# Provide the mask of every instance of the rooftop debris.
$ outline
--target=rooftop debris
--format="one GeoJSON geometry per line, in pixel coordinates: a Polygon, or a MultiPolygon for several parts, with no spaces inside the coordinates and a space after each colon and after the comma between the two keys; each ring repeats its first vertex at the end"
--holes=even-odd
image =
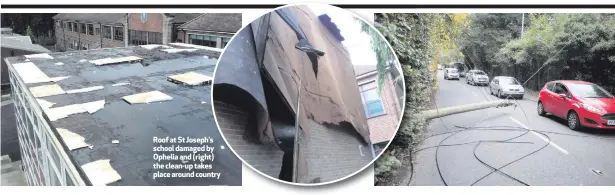
{"type": "Polygon", "coordinates": [[[120,180],[121,176],[111,167],[109,158],[104,160],[99,160],[82,165],[81,167],[84,172],[88,177],[88,178],[94,186],[103,186],[120,180]]]}
{"type": "Polygon", "coordinates": [[[179,49],[174,48],[170,49],[166,49],[160,50],[168,53],[172,53],[187,52],[193,52],[199,50],[197,49],[179,49]]]}
{"type": "Polygon", "coordinates": [[[57,62],[57,63],[54,64],[56,65],[63,65],[65,64],[61,62],[57,62]]]}
{"type": "Polygon", "coordinates": [[[138,61],[142,60],[142,58],[134,56],[128,56],[128,57],[110,58],[106,58],[95,60],[90,61],[90,63],[92,63],[96,65],[101,65],[114,64],[127,62],[138,61]]]}
{"type": "Polygon", "coordinates": [[[173,98],[170,96],[163,93],[159,91],[149,91],[151,92],[142,93],[126,96],[123,97],[124,100],[131,104],[146,103],[156,102],[172,100],[173,98]]]}
{"type": "Polygon", "coordinates": [[[85,142],[85,138],[81,136],[66,129],[60,128],[56,128],[56,129],[64,142],[66,143],[67,147],[71,150],[87,147],[90,145],[85,142]]]}
{"type": "Polygon", "coordinates": [[[55,105],[55,103],[47,101],[43,99],[39,99],[37,98],[36,100],[43,110],[46,110],[50,108],[54,105],[55,105]]]}
{"type": "Polygon", "coordinates": [[[171,45],[181,47],[185,47],[198,49],[211,50],[209,51],[223,52],[224,49],[210,47],[195,45],[183,43],[169,43],[169,45],[171,45]]]}
{"type": "Polygon", "coordinates": [[[128,85],[131,83],[115,83],[117,84],[112,84],[112,86],[119,86],[128,85]]]}
{"type": "Polygon", "coordinates": [[[54,121],[68,117],[69,115],[88,112],[88,113],[92,114],[101,109],[104,108],[105,100],[100,100],[98,101],[91,102],[80,104],[76,104],[60,107],[55,108],[51,108],[45,111],[45,112],[51,121],[54,121]]]}
{"type": "Polygon", "coordinates": [[[119,144],[119,141],[117,140],[112,140],[112,143],[115,144],[119,144]]]}
{"type": "Polygon", "coordinates": [[[204,75],[194,72],[189,72],[187,73],[180,74],[176,75],[173,75],[168,77],[169,81],[186,85],[190,85],[192,86],[206,84],[211,82],[212,78],[212,77],[204,75]]]}
{"type": "Polygon", "coordinates": [[[38,83],[49,82],[49,77],[37,67],[34,63],[30,62],[27,62],[23,63],[18,63],[14,65],[15,70],[22,78],[26,84],[38,83]]]}
{"type": "Polygon", "coordinates": [[[42,54],[37,54],[25,55],[25,57],[30,59],[35,58],[41,58],[50,59],[54,59],[53,57],[46,53],[40,53],[42,54]]]}
{"type": "Polygon", "coordinates": [[[70,90],[66,91],[67,94],[80,93],[88,92],[93,91],[100,90],[104,88],[103,86],[96,86],[92,87],[84,88],[80,89],[70,90]]]}
{"type": "Polygon", "coordinates": [[[34,87],[31,87],[30,90],[34,97],[38,98],[43,97],[58,95],[67,93],[58,85],[56,84],[52,84],[50,85],[46,85],[34,87]]]}
{"type": "Polygon", "coordinates": [[[171,48],[173,48],[165,45],[151,44],[149,45],[141,45],[141,47],[145,48],[149,50],[150,50],[161,47],[166,49],[171,48]]]}

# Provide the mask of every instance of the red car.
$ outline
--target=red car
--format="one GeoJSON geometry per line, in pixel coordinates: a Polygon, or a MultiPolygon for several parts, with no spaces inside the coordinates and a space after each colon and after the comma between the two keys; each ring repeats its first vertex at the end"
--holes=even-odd
{"type": "Polygon", "coordinates": [[[544,116],[548,113],[567,120],[568,127],[573,130],[577,130],[582,127],[586,127],[604,129],[615,129],[615,97],[600,86],[589,82],[572,80],[560,80],[546,83],[539,93],[537,109],[539,115],[544,116]]]}

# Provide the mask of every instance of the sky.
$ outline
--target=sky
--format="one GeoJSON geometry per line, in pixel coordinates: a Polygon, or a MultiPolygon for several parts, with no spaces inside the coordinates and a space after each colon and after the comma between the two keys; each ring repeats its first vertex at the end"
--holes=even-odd
{"type": "Polygon", "coordinates": [[[345,40],[342,42],[346,47],[350,55],[353,65],[357,66],[360,65],[376,65],[377,63],[376,55],[371,48],[370,37],[368,34],[361,32],[360,23],[354,19],[355,14],[349,11],[329,5],[319,4],[312,4],[307,6],[318,16],[323,14],[327,14],[332,18],[332,22],[336,24],[345,40]]]}

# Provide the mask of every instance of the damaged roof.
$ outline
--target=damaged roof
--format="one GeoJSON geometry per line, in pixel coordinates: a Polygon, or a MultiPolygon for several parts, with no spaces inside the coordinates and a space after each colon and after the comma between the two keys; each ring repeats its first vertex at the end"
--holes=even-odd
{"type": "Polygon", "coordinates": [[[75,21],[92,23],[115,24],[122,24],[124,23],[123,19],[125,18],[126,14],[127,13],[59,13],[52,18],[55,20],[68,20],[75,21]]]}
{"type": "Polygon", "coordinates": [[[242,13],[207,13],[201,15],[198,17],[193,19],[178,27],[179,29],[190,30],[210,31],[215,32],[219,32],[234,33],[241,29],[242,25],[242,13]]]}
{"type": "MultiPolygon", "coordinates": [[[[259,118],[267,118],[270,111],[265,100],[264,83],[245,80],[254,77],[261,78],[257,70],[243,71],[251,68],[255,69],[263,68],[263,80],[270,81],[276,87],[283,103],[293,115],[299,114],[299,122],[304,131],[310,134],[311,129],[307,128],[309,121],[314,121],[320,124],[329,124],[343,126],[350,124],[350,130],[356,132],[365,142],[369,143],[369,129],[355,75],[348,51],[317,17],[306,6],[293,6],[276,10],[252,22],[250,26],[242,29],[234,40],[227,45],[225,55],[233,55],[233,58],[227,57],[221,57],[215,81],[216,86],[233,85],[246,91],[255,98],[265,111],[257,114],[259,118]],[[311,56],[295,48],[303,36],[316,48],[324,52],[324,56],[311,56]],[[247,57],[253,52],[243,52],[242,42],[252,42],[256,43],[254,57],[247,57]],[[240,58],[234,56],[241,56],[240,62],[232,60],[240,58]],[[224,77],[223,74],[232,75],[224,77]]],[[[273,127],[264,124],[258,124],[260,131],[271,131],[261,129],[273,127]]],[[[273,128],[274,134],[286,134],[273,128]]],[[[266,123],[275,119],[268,119],[266,123]]],[[[217,87],[214,95],[218,93],[217,87]]]]}
{"type": "MultiPolygon", "coordinates": [[[[56,136],[59,128],[71,137],[84,138],[69,141],[69,137],[57,137],[63,142],[65,150],[80,172],[84,171],[83,165],[108,159],[111,166],[122,179],[106,185],[241,185],[241,162],[229,149],[218,149],[227,146],[218,130],[212,113],[210,95],[211,88],[209,84],[187,83],[191,85],[168,81],[170,76],[183,74],[208,76],[212,76],[220,51],[192,48],[187,45],[180,46],[150,45],[121,48],[113,48],[13,57],[6,58],[9,69],[19,77],[19,82],[29,88],[30,94],[34,87],[53,85],[53,91],[48,91],[36,101],[27,104],[41,107],[56,136]],[[197,138],[210,137],[215,141],[210,146],[216,147],[216,156],[213,168],[205,171],[222,173],[221,178],[193,178],[153,179],[153,175],[157,170],[153,169],[153,147],[160,145],[169,146],[169,144],[156,144],[152,142],[153,137],[167,138],[180,136],[197,138]],[[34,80],[26,85],[24,79],[32,77],[33,73],[39,80],[56,82],[38,82],[34,80]],[[93,147],[83,147],[82,140],[93,147]],[[23,72],[26,63],[30,68],[23,72]]],[[[84,180],[99,184],[100,180],[87,176],[84,180]]],[[[175,164],[184,164],[180,161],[169,161],[175,164]]]]}

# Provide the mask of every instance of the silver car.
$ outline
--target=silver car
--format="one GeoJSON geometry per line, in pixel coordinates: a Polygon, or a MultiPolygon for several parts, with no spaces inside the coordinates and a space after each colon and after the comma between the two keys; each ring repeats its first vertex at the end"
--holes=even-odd
{"type": "Polygon", "coordinates": [[[487,86],[489,83],[489,78],[485,72],[480,70],[470,70],[466,78],[466,83],[477,86],[475,85],[483,85],[487,86]]]}
{"type": "Polygon", "coordinates": [[[448,80],[453,79],[459,80],[459,74],[457,69],[455,68],[446,68],[444,71],[444,79],[448,80]]]}
{"type": "Polygon", "coordinates": [[[490,94],[495,95],[500,98],[506,98],[510,97],[515,98],[522,99],[524,95],[524,89],[520,82],[515,79],[515,78],[507,76],[498,76],[493,78],[489,85],[490,87],[490,94]]]}

